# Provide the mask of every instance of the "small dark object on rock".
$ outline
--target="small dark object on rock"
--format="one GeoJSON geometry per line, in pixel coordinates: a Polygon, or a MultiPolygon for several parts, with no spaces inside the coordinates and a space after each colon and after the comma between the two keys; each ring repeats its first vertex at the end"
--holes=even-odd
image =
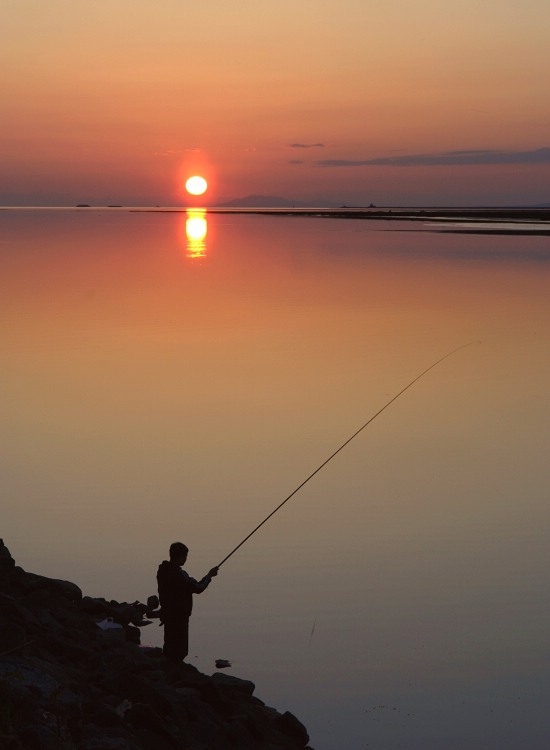
{"type": "Polygon", "coordinates": [[[152,595],[148,597],[145,610],[145,615],[149,618],[160,618],[159,599],[156,595],[152,595]]]}
{"type": "Polygon", "coordinates": [[[216,659],[215,662],[215,667],[219,669],[228,668],[232,666],[231,664],[232,663],[227,660],[223,659],[216,659]]]}

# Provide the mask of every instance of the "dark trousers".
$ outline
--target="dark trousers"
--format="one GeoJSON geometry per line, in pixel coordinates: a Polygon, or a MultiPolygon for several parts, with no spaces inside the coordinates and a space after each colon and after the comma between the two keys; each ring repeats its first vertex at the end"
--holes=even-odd
{"type": "Polygon", "coordinates": [[[189,617],[178,617],[176,618],[170,618],[164,621],[164,639],[163,654],[168,659],[179,662],[183,661],[188,654],[188,643],[189,617]]]}

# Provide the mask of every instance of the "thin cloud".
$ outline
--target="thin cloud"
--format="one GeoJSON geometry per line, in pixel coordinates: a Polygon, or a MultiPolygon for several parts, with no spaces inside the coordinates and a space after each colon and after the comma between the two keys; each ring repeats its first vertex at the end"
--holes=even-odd
{"type": "Polygon", "coordinates": [[[307,144],[301,143],[297,143],[289,144],[289,148],[300,149],[321,148],[325,148],[325,144],[318,142],[320,143],[307,144]]]}
{"type": "Polygon", "coordinates": [[[193,153],[200,152],[200,148],[194,147],[179,149],[175,149],[159,150],[152,153],[156,157],[163,157],[180,156],[186,153],[193,153]]]}
{"type": "Polygon", "coordinates": [[[289,160],[288,164],[297,165],[302,164],[305,162],[302,160],[296,159],[294,160],[289,160]]]}
{"type": "Polygon", "coordinates": [[[545,147],[530,151],[473,150],[450,151],[437,154],[406,155],[386,157],[364,160],[348,160],[334,159],[320,160],[316,162],[317,166],[326,167],[394,166],[402,167],[415,166],[452,166],[477,165],[528,164],[545,164],[550,163],[550,147],[545,147]]]}
{"type": "Polygon", "coordinates": [[[165,157],[178,156],[184,153],[184,151],[182,150],[175,150],[170,149],[166,150],[161,150],[153,152],[154,157],[165,157]]]}

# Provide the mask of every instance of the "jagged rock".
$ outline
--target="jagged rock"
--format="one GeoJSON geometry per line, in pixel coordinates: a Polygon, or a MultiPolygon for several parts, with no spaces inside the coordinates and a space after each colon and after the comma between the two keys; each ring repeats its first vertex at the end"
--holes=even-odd
{"type": "Polygon", "coordinates": [[[253,682],[222,673],[218,672],[212,676],[212,679],[216,685],[236,690],[251,696],[254,692],[255,686],[253,682]]]}
{"type": "Polygon", "coordinates": [[[6,573],[11,571],[15,566],[15,562],[6,546],[5,545],[3,539],[0,539],[0,577],[6,573]]]}
{"type": "Polygon", "coordinates": [[[62,580],[54,579],[32,573],[28,573],[19,568],[15,567],[14,572],[18,574],[20,589],[33,598],[38,604],[40,601],[52,603],[52,599],[65,599],[71,602],[76,602],[82,600],[82,591],[77,585],[71,582],[62,580]]]}
{"type": "Polygon", "coordinates": [[[254,696],[253,682],[218,672],[211,676],[204,675],[191,665],[175,665],[165,660],[160,649],[139,647],[140,628],[147,623],[143,615],[154,616],[158,602],[151,596],[146,604],[119,602],[84,596],[76,584],[26,572],[16,564],[4,543],[0,539],[0,714],[0,750],[132,750],[285,750],[299,750],[308,744],[306,728],[289,712],[281,714],[254,696]],[[120,626],[115,629],[97,627],[104,620],[120,626]]]}
{"type": "Polygon", "coordinates": [[[292,737],[296,738],[297,741],[302,742],[305,747],[309,741],[309,735],[304,725],[290,712],[286,711],[284,714],[277,718],[276,723],[281,727],[282,731],[292,737]]]}

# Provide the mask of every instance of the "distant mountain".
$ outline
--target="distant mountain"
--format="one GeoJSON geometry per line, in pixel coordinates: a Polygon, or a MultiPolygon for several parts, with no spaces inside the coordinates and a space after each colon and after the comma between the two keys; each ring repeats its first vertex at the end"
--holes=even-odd
{"type": "Polygon", "coordinates": [[[220,207],[251,208],[305,208],[311,205],[300,201],[283,197],[264,195],[249,195],[244,197],[221,201],[216,205],[220,207]]]}

